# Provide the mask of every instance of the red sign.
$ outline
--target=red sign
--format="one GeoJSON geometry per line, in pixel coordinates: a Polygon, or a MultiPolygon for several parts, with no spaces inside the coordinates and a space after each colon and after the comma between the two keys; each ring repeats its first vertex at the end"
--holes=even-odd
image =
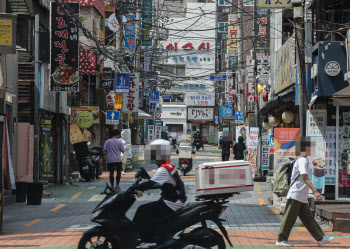
{"type": "MultiPolygon", "coordinates": [[[[195,49],[194,44],[190,42],[189,42],[185,44],[181,47],[184,51],[193,51],[191,50],[195,49]]],[[[198,46],[197,50],[205,50],[209,51],[210,47],[210,43],[209,42],[205,43],[206,42],[200,42],[202,43],[198,46]]],[[[172,50],[177,51],[178,49],[178,43],[175,42],[174,44],[170,43],[166,46],[167,51],[168,50],[172,50]]]]}
{"type": "Polygon", "coordinates": [[[254,102],[255,100],[255,99],[254,95],[249,95],[247,98],[248,102],[254,102]]]}
{"type": "Polygon", "coordinates": [[[161,113],[156,113],[155,116],[155,118],[161,118],[161,113]]]}

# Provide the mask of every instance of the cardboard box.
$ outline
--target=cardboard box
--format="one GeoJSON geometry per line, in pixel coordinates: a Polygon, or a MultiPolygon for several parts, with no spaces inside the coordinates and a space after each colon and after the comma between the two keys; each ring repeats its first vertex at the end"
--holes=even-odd
{"type": "Polygon", "coordinates": [[[196,167],[196,188],[198,196],[205,196],[227,194],[254,190],[254,185],[251,171],[251,167],[249,162],[241,160],[235,160],[233,161],[219,162],[209,163],[205,163],[196,167]]]}

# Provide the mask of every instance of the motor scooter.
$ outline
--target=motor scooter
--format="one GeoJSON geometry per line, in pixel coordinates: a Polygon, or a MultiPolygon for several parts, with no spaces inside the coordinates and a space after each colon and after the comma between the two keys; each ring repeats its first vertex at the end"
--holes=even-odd
{"type": "Polygon", "coordinates": [[[194,147],[196,147],[197,151],[202,147],[202,143],[201,139],[196,138],[196,140],[195,138],[193,143],[194,147]]]}
{"type": "MultiPolygon", "coordinates": [[[[152,230],[155,239],[155,243],[141,248],[164,249],[206,249],[210,248],[215,249],[226,249],[224,236],[232,248],[226,229],[221,222],[226,220],[220,218],[227,208],[228,198],[232,196],[230,195],[217,196],[213,199],[201,199],[200,202],[191,203],[158,221],[152,230]],[[222,235],[207,225],[207,221],[211,221],[219,227],[222,235]],[[190,227],[198,223],[202,225],[190,231],[190,227]]],[[[94,248],[105,249],[136,249],[142,242],[140,236],[142,229],[140,225],[135,223],[126,216],[126,212],[130,209],[135,202],[138,194],[130,188],[126,190],[116,193],[107,183],[103,194],[107,196],[100,202],[94,210],[91,216],[91,221],[100,224],[88,230],[84,233],[78,244],[78,249],[94,248]]],[[[143,167],[135,175],[136,180],[135,185],[139,184],[144,179],[150,179],[150,177],[143,167]]]]}
{"type": "Polygon", "coordinates": [[[178,169],[182,172],[185,177],[187,173],[191,171],[193,167],[192,156],[195,152],[194,152],[192,147],[190,143],[188,142],[181,142],[178,149],[179,158],[178,169]]]}
{"type": "Polygon", "coordinates": [[[90,151],[89,153],[90,155],[92,165],[92,169],[94,170],[93,178],[98,179],[100,178],[100,175],[102,175],[102,159],[104,155],[103,150],[103,146],[93,146],[90,151]]]}
{"type": "Polygon", "coordinates": [[[87,181],[91,181],[93,178],[95,170],[93,167],[90,157],[90,153],[88,147],[89,143],[85,141],[73,144],[74,149],[74,153],[78,162],[79,167],[79,171],[80,177],[86,180],[87,181]]]}

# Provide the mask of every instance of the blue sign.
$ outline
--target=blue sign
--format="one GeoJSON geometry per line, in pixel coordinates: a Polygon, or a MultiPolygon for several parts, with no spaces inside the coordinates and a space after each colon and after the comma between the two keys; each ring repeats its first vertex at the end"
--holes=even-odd
{"type": "MultiPolygon", "coordinates": [[[[135,23],[136,15],[125,15],[125,16],[127,23],[125,27],[125,47],[129,50],[131,55],[134,55],[135,51],[135,28],[136,24],[135,23]]],[[[132,64],[134,63],[134,59],[132,58],[135,56],[132,56],[131,63],[132,64]]]]}
{"type": "Polygon", "coordinates": [[[151,91],[151,96],[149,100],[149,103],[159,103],[159,91],[151,91]]]}
{"type": "Polygon", "coordinates": [[[210,75],[210,80],[213,81],[226,81],[227,79],[227,75],[210,75]]]}
{"type": "Polygon", "coordinates": [[[244,111],[236,111],[235,114],[235,118],[236,122],[241,121],[243,122],[244,120],[242,116],[244,113],[244,111]]]}
{"type": "Polygon", "coordinates": [[[171,95],[162,95],[162,99],[164,100],[165,99],[169,99],[170,100],[174,97],[171,95]]]}
{"type": "Polygon", "coordinates": [[[155,125],[161,125],[161,119],[155,119],[155,125]]]}
{"type": "Polygon", "coordinates": [[[218,123],[219,121],[218,116],[215,116],[215,123],[218,123]]]}
{"type": "Polygon", "coordinates": [[[155,103],[151,103],[150,106],[150,110],[151,112],[155,112],[156,110],[156,104],[155,103]]]}
{"type": "Polygon", "coordinates": [[[222,106],[220,109],[220,117],[223,118],[227,118],[233,116],[233,112],[232,108],[227,108],[229,107],[222,106]]]}
{"type": "Polygon", "coordinates": [[[113,124],[111,125],[119,124],[119,111],[115,111],[107,110],[106,119],[106,124],[113,124]]]}
{"type": "Polygon", "coordinates": [[[116,93],[129,93],[129,92],[130,74],[116,74],[116,93]]]}

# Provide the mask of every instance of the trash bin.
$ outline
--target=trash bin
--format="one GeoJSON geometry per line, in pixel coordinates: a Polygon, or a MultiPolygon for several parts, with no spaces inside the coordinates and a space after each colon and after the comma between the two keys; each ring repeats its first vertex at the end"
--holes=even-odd
{"type": "Polygon", "coordinates": [[[36,183],[28,183],[27,200],[27,205],[41,205],[42,196],[43,194],[43,184],[39,182],[34,182],[36,183]]]}
{"type": "Polygon", "coordinates": [[[18,203],[22,203],[26,202],[26,198],[28,186],[28,183],[26,182],[16,182],[16,202],[18,203]]]}

